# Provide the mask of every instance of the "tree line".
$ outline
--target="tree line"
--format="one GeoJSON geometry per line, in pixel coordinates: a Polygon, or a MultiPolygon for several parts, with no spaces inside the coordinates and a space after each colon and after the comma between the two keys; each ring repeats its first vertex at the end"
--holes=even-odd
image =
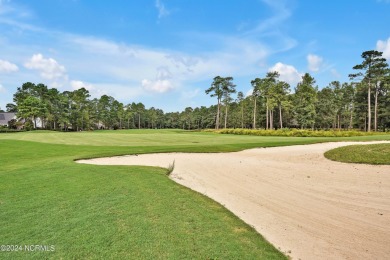
{"type": "Polygon", "coordinates": [[[164,111],[155,107],[147,108],[141,103],[134,103],[124,104],[107,95],[91,99],[89,91],[84,88],[72,91],[61,92],[54,88],[49,88],[45,85],[28,82],[19,87],[14,95],[13,103],[6,104],[7,112],[16,112],[18,117],[25,120],[24,124],[25,128],[37,128],[37,118],[44,129],[61,130],[119,129],[150,128],[180,128],[184,129],[227,128],[259,128],[270,129],[283,128],[322,129],[358,129],[366,131],[379,130],[384,131],[390,127],[390,72],[389,67],[381,52],[375,51],[367,51],[362,53],[362,63],[353,67],[353,73],[349,74],[351,82],[332,81],[329,85],[319,89],[313,76],[308,73],[304,74],[301,81],[295,87],[293,92],[288,83],[281,80],[278,72],[269,72],[262,78],[256,78],[251,81],[252,93],[246,97],[241,91],[237,92],[233,77],[215,77],[210,87],[204,92],[217,100],[216,104],[209,107],[186,107],[184,111],[164,113],[164,111]]]}

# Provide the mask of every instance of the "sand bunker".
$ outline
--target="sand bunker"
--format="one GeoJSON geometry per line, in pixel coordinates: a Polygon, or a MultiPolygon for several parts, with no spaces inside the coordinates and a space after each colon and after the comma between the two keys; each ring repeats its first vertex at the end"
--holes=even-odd
{"type": "Polygon", "coordinates": [[[113,157],[78,161],[82,163],[108,165],[142,165],[166,167],[174,161],[176,166],[170,177],[179,183],[208,196],[223,205],[247,223],[251,225],[269,241],[294,259],[387,259],[390,255],[390,166],[379,166],[339,163],[328,160],[322,155],[325,151],[342,146],[361,143],[348,143],[344,142],[271,148],[252,149],[234,153],[200,154],[176,153],[113,157]]]}

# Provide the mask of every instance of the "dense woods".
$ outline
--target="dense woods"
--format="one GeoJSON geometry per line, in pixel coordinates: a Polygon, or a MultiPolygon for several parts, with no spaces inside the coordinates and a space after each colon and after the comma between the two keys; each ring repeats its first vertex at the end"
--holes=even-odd
{"type": "MultiPolygon", "coordinates": [[[[203,106],[194,108],[188,106],[184,111],[166,113],[162,110],[154,107],[146,108],[144,104],[135,102],[124,104],[110,96],[104,95],[99,98],[91,98],[89,91],[83,88],[77,90],[60,92],[54,88],[49,88],[45,85],[28,82],[19,87],[14,95],[14,103],[7,104],[6,108],[7,112],[16,112],[18,117],[23,120],[24,128],[29,129],[36,128],[38,119],[42,128],[54,130],[73,131],[97,129],[167,128],[197,129],[214,128],[254,128],[270,129],[291,128],[314,129],[359,129],[365,131],[385,131],[390,128],[390,76],[389,67],[381,52],[373,51],[367,51],[362,54],[362,63],[353,67],[350,74],[351,82],[331,81],[328,86],[318,87],[313,76],[307,73],[302,76],[301,82],[294,86],[280,80],[278,72],[269,72],[262,78],[255,78],[250,83],[252,87],[252,94],[245,97],[241,91],[236,94],[236,87],[233,81],[233,77],[215,77],[211,85],[205,92],[215,99],[216,105],[208,107],[203,106]]],[[[16,127],[18,122],[14,122],[10,127],[16,127]]]]}

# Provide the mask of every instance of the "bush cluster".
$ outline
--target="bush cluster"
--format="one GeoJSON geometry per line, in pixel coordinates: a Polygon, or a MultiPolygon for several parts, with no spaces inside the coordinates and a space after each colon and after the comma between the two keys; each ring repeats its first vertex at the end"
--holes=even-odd
{"type": "Polygon", "coordinates": [[[23,132],[24,130],[9,129],[7,128],[0,128],[0,133],[10,133],[23,132]]]}
{"type": "Polygon", "coordinates": [[[374,132],[364,132],[356,130],[314,130],[300,129],[296,129],[282,128],[284,129],[273,130],[269,130],[261,129],[257,130],[251,129],[230,129],[214,130],[214,132],[222,134],[250,135],[263,136],[280,136],[303,137],[347,137],[358,136],[377,135],[382,133],[374,132]]]}

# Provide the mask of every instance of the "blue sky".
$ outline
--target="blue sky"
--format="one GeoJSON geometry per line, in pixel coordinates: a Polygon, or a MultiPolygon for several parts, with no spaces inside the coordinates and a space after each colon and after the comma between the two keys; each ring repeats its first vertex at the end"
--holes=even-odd
{"type": "Polygon", "coordinates": [[[257,77],[264,77],[267,71],[278,70],[282,79],[290,83],[293,90],[303,73],[308,72],[316,79],[320,89],[334,80],[347,81],[353,66],[361,62],[360,54],[366,50],[377,49],[384,52],[384,56],[390,61],[390,0],[345,0],[341,1],[319,0],[212,0],[142,0],[137,1],[55,0],[0,0],[0,108],[5,109],[6,103],[12,102],[12,94],[25,82],[43,83],[62,91],[86,87],[95,98],[107,93],[123,103],[142,102],[148,107],[154,106],[167,112],[182,110],[188,106],[208,106],[216,102],[204,93],[215,76],[232,76],[239,92],[250,93],[250,81],[257,77]]]}

